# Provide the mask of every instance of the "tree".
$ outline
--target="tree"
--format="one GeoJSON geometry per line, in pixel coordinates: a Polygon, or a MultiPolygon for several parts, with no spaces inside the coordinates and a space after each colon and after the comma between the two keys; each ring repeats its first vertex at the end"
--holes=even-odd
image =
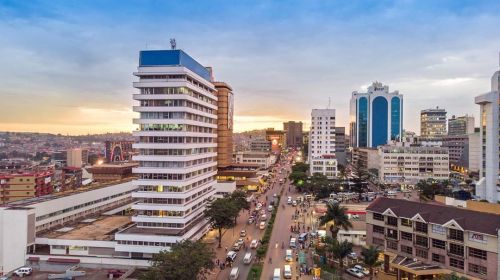
{"type": "Polygon", "coordinates": [[[162,251],[159,253],[154,255],[151,263],[151,267],[139,278],[142,280],[178,280],[207,279],[206,274],[214,268],[214,263],[215,253],[209,246],[199,241],[194,242],[187,240],[175,244],[172,246],[170,251],[162,251]]]}
{"type": "Polygon", "coordinates": [[[346,241],[345,239],[342,243],[337,240],[333,240],[333,242],[328,245],[329,249],[335,259],[338,259],[340,271],[343,272],[343,259],[349,255],[352,251],[353,244],[346,241]]]}
{"type": "Polygon", "coordinates": [[[337,203],[329,203],[327,206],[327,210],[324,216],[320,217],[320,226],[324,225],[331,221],[334,222],[330,225],[329,229],[331,233],[333,239],[337,239],[338,232],[341,228],[347,231],[352,228],[352,224],[350,222],[346,213],[348,208],[342,207],[337,203]]]}
{"type": "Polygon", "coordinates": [[[305,173],[309,171],[309,164],[304,163],[302,162],[298,162],[292,166],[292,172],[295,171],[301,172],[305,173]]]}
{"type": "Polygon", "coordinates": [[[370,280],[373,278],[373,268],[382,264],[382,262],[378,259],[381,252],[381,251],[378,246],[376,247],[372,245],[368,246],[370,247],[364,248],[363,247],[361,254],[363,257],[363,263],[369,268],[370,274],[370,280]]]}
{"type": "Polygon", "coordinates": [[[450,273],[452,274],[441,274],[437,275],[435,279],[442,280],[469,280],[469,278],[463,276],[459,276],[454,273],[450,273]]]}
{"type": "Polygon", "coordinates": [[[247,201],[245,192],[240,190],[234,190],[229,197],[230,202],[235,206],[233,210],[236,211],[232,214],[234,214],[234,218],[235,222],[234,222],[236,225],[236,220],[239,215],[240,211],[244,209],[246,210],[250,209],[250,203],[247,201]]]}
{"type": "Polygon", "coordinates": [[[219,198],[214,201],[208,205],[205,211],[205,215],[209,218],[209,222],[212,224],[213,228],[217,229],[219,234],[218,243],[218,248],[221,248],[222,231],[223,227],[227,229],[236,226],[234,215],[240,211],[237,208],[235,202],[234,204],[230,198],[219,198]]]}

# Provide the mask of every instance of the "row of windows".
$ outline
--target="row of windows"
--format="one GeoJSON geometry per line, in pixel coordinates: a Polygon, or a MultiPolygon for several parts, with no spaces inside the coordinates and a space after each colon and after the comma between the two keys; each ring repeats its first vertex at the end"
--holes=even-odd
{"type": "Polygon", "coordinates": [[[187,210],[186,211],[182,211],[160,210],[137,210],[137,215],[147,216],[152,217],[185,217],[202,206],[204,204],[205,204],[206,200],[203,200],[194,205],[187,210]]]}
{"type": "Polygon", "coordinates": [[[208,177],[183,187],[177,186],[165,186],[161,185],[153,186],[144,186],[142,185],[138,187],[139,192],[140,191],[147,192],[185,192],[199,187],[204,185],[209,182],[213,182],[215,180],[215,176],[210,176],[208,177]]]}
{"type": "Polygon", "coordinates": [[[212,147],[210,148],[202,148],[180,149],[140,149],[139,154],[142,155],[152,155],[173,156],[197,155],[199,154],[212,153],[216,151],[216,148],[212,147]]]}
{"type": "Polygon", "coordinates": [[[70,207],[54,212],[41,216],[36,217],[36,221],[39,221],[55,216],[65,213],[73,211],[81,208],[89,206],[109,200],[114,199],[114,198],[126,195],[132,192],[132,190],[120,193],[110,196],[101,198],[96,200],[81,204],[70,207]]]}
{"type": "Polygon", "coordinates": [[[160,242],[156,242],[138,241],[129,241],[119,240],[118,239],[117,244],[124,245],[129,245],[148,246],[153,246],[166,247],[170,247],[174,245],[173,243],[160,242]]]}
{"type": "Polygon", "coordinates": [[[190,132],[211,133],[215,133],[215,129],[199,126],[194,125],[178,124],[141,124],[140,126],[140,130],[143,131],[179,131],[190,132]]]}
{"type": "Polygon", "coordinates": [[[217,101],[204,95],[190,89],[191,88],[183,87],[166,87],[164,88],[141,88],[141,94],[151,95],[152,94],[170,94],[168,95],[177,94],[183,94],[191,96],[195,98],[211,104],[213,105],[217,105],[217,101]]]}
{"type": "Polygon", "coordinates": [[[207,167],[209,168],[205,168],[184,174],[159,173],[141,173],[139,176],[140,179],[153,180],[185,180],[196,176],[214,171],[218,170],[217,169],[216,167],[207,167]]]}
{"type": "Polygon", "coordinates": [[[157,168],[180,168],[189,167],[216,161],[217,157],[208,157],[210,158],[206,158],[188,161],[182,162],[184,161],[140,161],[139,164],[140,167],[157,168]]]}
{"type": "Polygon", "coordinates": [[[162,100],[141,100],[140,102],[140,106],[147,107],[186,107],[198,110],[207,113],[211,114],[215,114],[215,110],[211,108],[186,100],[180,99],[164,99],[162,100]]]}
{"type": "Polygon", "coordinates": [[[184,137],[168,136],[162,137],[164,136],[140,136],[139,141],[141,143],[214,143],[216,138],[212,137],[184,137]]]}
{"type": "Polygon", "coordinates": [[[209,187],[202,190],[184,199],[172,198],[144,198],[140,199],[140,203],[149,204],[163,204],[176,205],[188,203],[193,200],[204,194],[213,190],[213,187],[209,187]]]}
{"type": "Polygon", "coordinates": [[[195,114],[183,112],[141,112],[140,114],[140,118],[143,119],[177,119],[190,120],[202,122],[211,124],[215,124],[217,123],[216,119],[203,116],[195,114]]]}

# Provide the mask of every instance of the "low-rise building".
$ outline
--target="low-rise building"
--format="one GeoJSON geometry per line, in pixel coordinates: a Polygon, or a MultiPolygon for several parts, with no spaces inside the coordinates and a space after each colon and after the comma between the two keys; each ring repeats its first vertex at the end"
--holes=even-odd
{"type": "Polygon", "coordinates": [[[0,205],[2,204],[11,202],[28,198],[37,197],[49,194],[53,192],[53,188],[52,181],[54,173],[53,171],[43,171],[41,172],[28,172],[24,173],[0,174],[0,205]]]}
{"type": "Polygon", "coordinates": [[[500,261],[498,255],[500,248],[500,215],[474,211],[456,207],[380,197],[367,207],[366,221],[367,225],[367,244],[383,247],[383,267],[386,272],[392,271],[397,275],[397,279],[431,279],[436,275],[454,273],[465,276],[470,279],[500,279],[500,261]]]}
{"type": "Polygon", "coordinates": [[[118,163],[116,164],[107,164],[95,165],[87,169],[88,172],[92,174],[93,181],[102,183],[109,182],[126,179],[126,178],[133,177],[132,168],[137,167],[139,163],[118,163]]]}
{"type": "Polygon", "coordinates": [[[238,164],[240,163],[247,164],[256,164],[260,167],[265,169],[269,168],[272,164],[274,164],[276,160],[276,156],[271,154],[268,152],[259,152],[244,151],[240,152],[236,152],[234,156],[234,162],[238,164]]]}
{"type": "Polygon", "coordinates": [[[378,148],[380,159],[379,180],[387,184],[408,184],[413,185],[417,183],[421,180],[431,179],[440,180],[449,180],[449,156],[447,148],[439,147],[412,146],[396,145],[385,145],[378,148]]]}
{"type": "Polygon", "coordinates": [[[257,152],[267,152],[267,153],[271,152],[271,141],[264,139],[254,139],[250,141],[250,151],[257,152]]]}

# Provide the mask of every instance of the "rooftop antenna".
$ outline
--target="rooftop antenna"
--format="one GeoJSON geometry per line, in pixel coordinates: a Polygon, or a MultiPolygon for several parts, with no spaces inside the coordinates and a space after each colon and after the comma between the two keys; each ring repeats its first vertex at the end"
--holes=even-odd
{"type": "Polygon", "coordinates": [[[171,38],[170,41],[171,49],[174,50],[176,49],[176,42],[175,38],[171,38]]]}
{"type": "Polygon", "coordinates": [[[328,105],[327,109],[330,109],[331,101],[331,97],[329,97],[328,105]]]}

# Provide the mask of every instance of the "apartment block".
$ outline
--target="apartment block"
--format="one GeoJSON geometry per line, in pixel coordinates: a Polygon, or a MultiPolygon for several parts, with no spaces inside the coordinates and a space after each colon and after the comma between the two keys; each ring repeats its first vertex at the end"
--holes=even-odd
{"type": "Polygon", "coordinates": [[[320,173],[331,179],[337,177],[338,170],[337,168],[338,162],[336,157],[335,114],[335,109],[313,109],[311,113],[311,123],[310,134],[308,162],[310,165],[310,174],[320,173]]]}
{"type": "Polygon", "coordinates": [[[25,173],[15,174],[6,174],[4,175],[0,174],[0,204],[6,203],[19,200],[46,195],[52,193],[53,189],[52,180],[54,173],[51,171],[44,171],[42,172],[25,173]]]}
{"type": "Polygon", "coordinates": [[[474,211],[456,207],[380,197],[367,207],[366,223],[367,227],[367,244],[383,247],[383,266],[385,271],[395,273],[398,279],[431,279],[436,275],[454,273],[472,279],[500,279],[500,261],[498,255],[500,244],[500,215],[474,211]]]}
{"type": "Polygon", "coordinates": [[[380,160],[379,180],[385,183],[391,184],[415,184],[419,181],[428,179],[445,180],[449,179],[449,154],[447,148],[439,147],[411,146],[393,145],[385,145],[378,148],[380,160]]]}

